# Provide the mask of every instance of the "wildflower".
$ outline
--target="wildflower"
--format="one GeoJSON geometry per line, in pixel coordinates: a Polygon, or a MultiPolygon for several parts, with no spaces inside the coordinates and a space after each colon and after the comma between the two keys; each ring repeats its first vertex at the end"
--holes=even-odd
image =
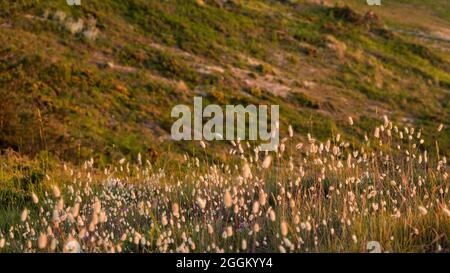
{"type": "Polygon", "coordinates": [[[442,210],[446,216],[450,217],[450,210],[448,208],[444,207],[443,206],[442,210]]]}
{"type": "Polygon", "coordinates": [[[204,0],[196,0],[196,4],[199,6],[205,6],[205,4],[204,0]]]}
{"type": "Polygon", "coordinates": [[[252,173],[250,167],[248,163],[245,163],[242,169],[242,173],[244,178],[247,179],[251,179],[252,177],[252,173]]]}
{"type": "Polygon", "coordinates": [[[267,197],[266,193],[262,190],[260,190],[259,197],[259,201],[260,205],[264,206],[265,205],[267,201],[267,197]]]}
{"type": "Polygon", "coordinates": [[[283,238],[283,241],[286,246],[286,247],[291,248],[293,245],[291,241],[287,238],[283,238]]]}
{"type": "Polygon", "coordinates": [[[253,229],[253,230],[255,234],[259,232],[260,231],[260,227],[258,223],[255,223],[253,229]]]}
{"type": "Polygon", "coordinates": [[[283,153],[285,150],[285,144],[283,143],[281,143],[280,148],[280,153],[283,153]]]}
{"type": "Polygon", "coordinates": [[[281,224],[281,232],[282,236],[285,236],[283,237],[287,236],[288,232],[288,227],[286,223],[286,222],[283,221],[281,224]]]}
{"type": "Polygon", "coordinates": [[[311,231],[312,227],[309,221],[308,220],[305,224],[306,229],[307,231],[311,231]]]}
{"type": "Polygon", "coordinates": [[[177,218],[180,216],[179,213],[179,207],[178,203],[174,203],[172,206],[172,211],[173,215],[177,218]]]}
{"type": "Polygon", "coordinates": [[[374,134],[375,139],[376,138],[379,138],[380,136],[380,131],[379,127],[376,127],[374,134]]]}
{"type": "Polygon", "coordinates": [[[39,200],[37,196],[33,191],[31,195],[33,203],[36,204],[40,201],[39,200]]]}
{"type": "Polygon", "coordinates": [[[92,219],[89,225],[89,230],[90,232],[94,232],[96,228],[96,226],[98,223],[98,215],[96,214],[95,213],[92,217],[92,219]]]}
{"type": "Polygon", "coordinates": [[[247,248],[247,241],[244,239],[242,239],[241,246],[242,250],[246,250],[247,248]]]}
{"type": "Polygon", "coordinates": [[[205,209],[206,205],[206,200],[199,197],[197,199],[197,203],[198,205],[202,210],[205,209]]]}
{"type": "Polygon", "coordinates": [[[211,234],[215,233],[214,232],[214,230],[211,224],[208,224],[207,229],[208,229],[208,233],[211,234]]]}
{"type": "Polygon", "coordinates": [[[120,253],[122,252],[122,248],[120,244],[116,246],[117,252],[120,253]]]}
{"type": "Polygon", "coordinates": [[[53,194],[55,198],[59,198],[61,194],[60,190],[56,185],[52,185],[52,188],[53,194]]]}
{"type": "Polygon", "coordinates": [[[166,215],[164,214],[162,217],[162,221],[161,222],[163,226],[166,226],[168,224],[168,220],[166,215]]]}
{"type": "Polygon", "coordinates": [[[202,141],[200,141],[200,146],[204,149],[206,149],[206,144],[202,141]]]}
{"type": "Polygon", "coordinates": [[[100,223],[104,223],[107,222],[107,216],[105,211],[101,211],[99,215],[99,221],[100,223]]]}
{"type": "Polygon", "coordinates": [[[266,156],[262,164],[262,168],[266,169],[270,167],[272,159],[273,158],[269,155],[267,156],[266,156]]]}
{"type": "Polygon", "coordinates": [[[80,205],[79,203],[76,203],[72,209],[72,215],[73,217],[77,217],[79,213],[80,205]]]}
{"type": "Polygon", "coordinates": [[[22,212],[21,217],[21,221],[24,222],[27,220],[29,212],[28,209],[25,208],[22,212]]]}
{"type": "Polygon", "coordinates": [[[294,133],[293,130],[292,126],[290,124],[288,128],[289,137],[291,137],[292,138],[294,133]]]}
{"type": "Polygon", "coordinates": [[[353,126],[354,123],[352,117],[350,116],[348,117],[349,125],[352,126],[353,126]]]}
{"type": "Polygon", "coordinates": [[[401,217],[401,213],[398,209],[397,211],[396,209],[395,214],[392,215],[392,217],[396,218],[400,218],[401,217]]]}
{"type": "Polygon", "coordinates": [[[81,247],[79,243],[74,239],[69,239],[67,243],[65,244],[64,249],[64,253],[81,253],[81,247]]]}
{"type": "Polygon", "coordinates": [[[227,236],[230,237],[232,237],[233,233],[233,230],[231,226],[228,226],[226,232],[227,232],[227,236]]]}
{"type": "Polygon", "coordinates": [[[85,238],[87,232],[85,228],[82,228],[78,234],[78,238],[82,239],[85,238]]]}
{"type": "Polygon", "coordinates": [[[232,203],[232,199],[231,195],[229,191],[226,191],[224,195],[224,204],[226,208],[227,208],[231,207],[232,203]]]}
{"type": "Polygon", "coordinates": [[[61,211],[62,209],[63,211],[64,206],[64,202],[62,198],[58,200],[57,206],[57,210],[61,211]]]}
{"type": "Polygon", "coordinates": [[[372,203],[372,208],[375,212],[376,211],[380,208],[379,207],[378,203],[372,203]]]}
{"type": "Polygon", "coordinates": [[[441,132],[444,126],[443,124],[440,124],[438,128],[438,132],[441,132]]]}
{"type": "Polygon", "coordinates": [[[139,244],[142,237],[142,235],[140,233],[136,232],[135,231],[133,240],[134,244],[138,245],[139,244]]]}
{"type": "Polygon", "coordinates": [[[54,209],[56,210],[53,210],[52,219],[52,221],[57,222],[61,219],[59,218],[60,216],[58,210],[54,209]]]}
{"type": "Polygon", "coordinates": [[[295,208],[295,202],[292,198],[289,203],[289,204],[292,209],[295,208]]]}
{"type": "Polygon", "coordinates": [[[260,203],[257,201],[256,200],[253,204],[252,210],[253,214],[256,214],[254,215],[258,214],[260,207],[260,203]]]}
{"type": "Polygon", "coordinates": [[[56,239],[54,238],[53,237],[50,243],[50,249],[51,251],[55,251],[56,248],[58,243],[56,239]]]}
{"type": "Polygon", "coordinates": [[[38,240],[38,247],[39,249],[43,249],[46,248],[48,240],[47,237],[48,236],[44,233],[40,233],[38,240]]]}
{"type": "Polygon", "coordinates": [[[423,215],[426,215],[427,213],[427,209],[425,207],[421,206],[418,207],[420,213],[423,215]]]}

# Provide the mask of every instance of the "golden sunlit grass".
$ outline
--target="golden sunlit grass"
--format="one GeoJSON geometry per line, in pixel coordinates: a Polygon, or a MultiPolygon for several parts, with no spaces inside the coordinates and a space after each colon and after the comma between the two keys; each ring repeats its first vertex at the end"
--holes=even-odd
{"type": "MultiPolygon", "coordinates": [[[[450,206],[447,159],[438,152],[426,151],[423,146],[425,132],[412,128],[398,128],[385,117],[385,121],[366,136],[362,146],[356,146],[337,134],[323,143],[309,135],[304,143],[294,142],[295,132],[289,127],[289,136],[282,140],[277,152],[264,153],[246,142],[235,142],[230,150],[228,164],[214,163],[204,158],[187,156],[174,168],[160,168],[142,160],[140,156],[132,163],[123,160],[101,172],[95,168],[93,159],[80,168],[63,166],[61,171],[47,174],[45,186],[30,189],[28,201],[23,202],[26,207],[0,226],[0,252],[287,252],[367,252],[368,241],[379,241],[384,252],[430,252],[449,251],[450,221],[450,206]]],[[[200,150],[207,149],[209,145],[202,142],[198,146],[200,150]]],[[[349,126],[353,126],[354,120],[349,118],[349,126]]]]}

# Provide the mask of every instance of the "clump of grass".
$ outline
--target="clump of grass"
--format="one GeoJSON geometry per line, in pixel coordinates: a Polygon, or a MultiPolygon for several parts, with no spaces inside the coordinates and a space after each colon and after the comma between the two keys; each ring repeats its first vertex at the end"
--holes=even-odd
{"type": "Polygon", "coordinates": [[[299,92],[295,93],[292,93],[290,97],[290,98],[292,101],[294,103],[299,106],[306,107],[314,109],[319,109],[320,107],[320,105],[316,102],[309,98],[304,94],[299,92]]]}
{"type": "Polygon", "coordinates": [[[91,18],[86,22],[86,26],[83,32],[84,37],[88,39],[89,40],[95,40],[98,36],[100,32],[98,28],[97,27],[97,22],[95,19],[91,18]]]}
{"type": "Polygon", "coordinates": [[[79,33],[83,30],[84,26],[84,21],[81,19],[76,20],[70,19],[64,22],[66,23],[64,24],[66,28],[71,34],[75,34],[79,33]]]}

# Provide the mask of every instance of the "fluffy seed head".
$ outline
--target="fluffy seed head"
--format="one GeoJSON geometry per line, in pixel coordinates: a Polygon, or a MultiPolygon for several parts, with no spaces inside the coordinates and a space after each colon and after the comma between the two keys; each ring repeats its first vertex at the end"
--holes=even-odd
{"type": "Polygon", "coordinates": [[[31,195],[33,203],[36,204],[39,202],[39,198],[37,196],[33,191],[31,195]]]}
{"type": "Polygon", "coordinates": [[[281,224],[281,232],[282,236],[285,236],[283,237],[287,236],[288,232],[288,226],[286,222],[284,220],[281,224]]]}
{"type": "Polygon", "coordinates": [[[227,189],[227,191],[225,191],[224,198],[224,205],[227,209],[228,208],[232,206],[232,198],[230,193],[227,189]]]}
{"type": "Polygon", "coordinates": [[[242,172],[243,177],[247,179],[251,179],[252,178],[252,174],[251,169],[248,163],[246,163],[243,165],[242,172]]]}
{"type": "Polygon", "coordinates": [[[423,215],[426,215],[428,211],[427,210],[425,207],[421,206],[418,207],[420,213],[423,215]]]}
{"type": "Polygon", "coordinates": [[[266,156],[262,164],[262,168],[266,169],[270,167],[272,161],[272,157],[269,155],[267,156],[266,156]]]}
{"type": "Polygon", "coordinates": [[[47,235],[44,233],[40,233],[38,240],[38,247],[39,249],[43,249],[47,247],[48,239],[47,240],[47,235]]]}
{"type": "Polygon", "coordinates": [[[61,194],[60,189],[59,190],[58,186],[54,185],[52,185],[52,188],[53,194],[55,198],[59,198],[61,194]]]}
{"type": "Polygon", "coordinates": [[[24,222],[28,219],[28,216],[29,212],[27,208],[25,208],[22,212],[21,217],[21,221],[24,222]]]}

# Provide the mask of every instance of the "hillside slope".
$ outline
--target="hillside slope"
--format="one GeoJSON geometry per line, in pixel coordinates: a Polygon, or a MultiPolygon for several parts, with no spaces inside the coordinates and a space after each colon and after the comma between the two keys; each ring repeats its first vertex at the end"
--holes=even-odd
{"type": "MultiPolygon", "coordinates": [[[[22,1],[1,1],[0,6],[0,138],[0,149],[11,148],[23,154],[35,155],[46,150],[65,160],[76,162],[95,156],[100,163],[146,150],[148,157],[157,160],[163,152],[190,152],[192,143],[174,143],[168,139],[173,120],[170,116],[170,107],[182,103],[191,105],[194,96],[202,95],[206,101],[222,104],[280,104],[282,131],[290,124],[303,136],[310,133],[320,139],[331,134],[358,135],[371,134],[374,121],[386,115],[404,125],[427,129],[426,139],[439,139],[442,152],[450,151],[450,53],[447,41],[425,39],[419,35],[409,35],[408,31],[419,28],[403,20],[404,16],[374,8],[369,13],[367,7],[351,3],[351,7],[320,5],[307,1],[232,0],[188,1],[102,0],[82,1],[82,6],[68,6],[65,1],[22,1]],[[346,126],[348,115],[356,121],[352,130],[346,126]],[[444,123],[444,131],[437,136],[436,126],[444,123]]],[[[447,13],[430,13],[422,25],[448,30],[450,25],[447,13]]],[[[390,1],[406,6],[403,1],[390,1]]],[[[211,144],[220,149],[221,144],[211,144]]]]}

